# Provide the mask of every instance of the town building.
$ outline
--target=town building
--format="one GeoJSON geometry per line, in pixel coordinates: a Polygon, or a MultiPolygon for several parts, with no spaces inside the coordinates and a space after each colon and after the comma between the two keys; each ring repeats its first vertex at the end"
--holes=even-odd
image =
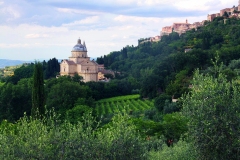
{"type": "Polygon", "coordinates": [[[161,36],[154,36],[156,37],[151,37],[150,40],[152,42],[157,42],[161,40],[161,36]]]}
{"type": "Polygon", "coordinates": [[[238,17],[239,19],[240,15],[240,0],[239,0],[238,5],[237,7],[233,6],[234,7],[230,8],[221,9],[219,13],[212,14],[208,14],[207,19],[209,21],[213,21],[213,19],[217,17],[224,16],[225,12],[227,13],[230,18],[233,17],[238,17]]]}
{"type": "Polygon", "coordinates": [[[188,23],[188,21],[187,19],[185,23],[173,23],[173,25],[169,26],[163,27],[161,32],[160,34],[161,36],[166,35],[168,35],[173,32],[177,32],[180,35],[184,33],[186,33],[186,31],[193,29],[197,29],[197,27],[202,26],[204,22],[196,22],[192,24],[188,23]]]}

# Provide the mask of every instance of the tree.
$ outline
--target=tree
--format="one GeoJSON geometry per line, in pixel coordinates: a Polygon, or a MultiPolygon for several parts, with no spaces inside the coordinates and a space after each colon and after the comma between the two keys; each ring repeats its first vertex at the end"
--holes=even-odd
{"type": "Polygon", "coordinates": [[[83,83],[82,80],[83,82],[83,77],[79,75],[77,74],[79,73],[75,73],[73,77],[72,76],[72,80],[75,82],[79,82],[77,83],[82,84],[83,83]]]}
{"type": "Polygon", "coordinates": [[[229,14],[225,11],[223,15],[223,17],[224,17],[228,18],[229,16],[229,14]]]}
{"type": "Polygon", "coordinates": [[[32,117],[39,118],[43,115],[45,111],[44,106],[45,108],[45,101],[44,86],[43,71],[42,64],[39,62],[35,62],[34,68],[33,79],[32,96],[32,108],[31,113],[32,117]]]}
{"type": "Polygon", "coordinates": [[[74,103],[76,102],[78,98],[87,98],[88,92],[89,92],[89,88],[86,86],[80,85],[79,82],[68,81],[70,80],[66,79],[67,78],[63,79],[59,82],[58,83],[53,85],[49,90],[48,88],[48,93],[46,102],[47,106],[48,109],[55,108],[55,111],[63,116],[65,115],[66,111],[73,108],[74,107],[74,103]]]}
{"type": "Polygon", "coordinates": [[[218,159],[240,159],[240,113],[240,106],[239,102],[240,98],[240,87],[237,81],[228,82],[226,78],[220,71],[219,67],[215,67],[217,75],[213,76],[200,74],[198,70],[195,72],[193,80],[193,87],[191,92],[183,98],[183,113],[189,120],[189,132],[190,138],[195,145],[199,154],[199,159],[209,159],[213,160],[218,159]]]}
{"type": "Polygon", "coordinates": [[[188,128],[187,127],[187,119],[178,112],[177,112],[170,114],[166,114],[163,118],[163,124],[162,122],[163,132],[164,137],[165,135],[167,145],[170,146],[174,144],[172,143],[179,141],[180,137],[186,133],[188,128]]]}
{"type": "Polygon", "coordinates": [[[166,100],[171,101],[172,99],[171,100],[172,97],[166,94],[163,94],[159,95],[159,96],[155,98],[154,103],[155,108],[160,112],[162,112],[164,108],[165,104],[165,102],[166,100]]]}
{"type": "Polygon", "coordinates": [[[126,59],[127,57],[127,48],[124,48],[121,50],[123,59],[126,59]]]}
{"type": "Polygon", "coordinates": [[[45,78],[48,79],[56,76],[56,74],[60,72],[60,65],[57,59],[55,58],[50,59],[47,63],[45,61],[44,65],[45,64],[46,71],[45,69],[45,78]]]}
{"type": "Polygon", "coordinates": [[[14,72],[14,75],[12,76],[7,78],[7,79],[8,84],[9,82],[15,84],[17,84],[18,81],[23,78],[28,78],[32,77],[34,68],[34,64],[32,62],[31,64],[24,66],[26,65],[22,65],[19,69],[18,67],[14,72]]]}
{"type": "Polygon", "coordinates": [[[211,36],[210,32],[206,31],[205,30],[202,34],[202,49],[205,50],[209,49],[210,45],[210,40],[211,36]]]}
{"type": "Polygon", "coordinates": [[[84,114],[88,114],[92,112],[92,110],[89,106],[85,105],[77,105],[75,106],[71,109],[67,110],[66,114],[66,118],[69,122],[73,124],[77,124],[79,122],[83,120],[83,116],[84,114]]]}
{"type": "Polygon", "coordinates": [[[29,79],[23,78],[15,85],[11,83],[7,83],[4,85],[0,87],[0,121],[4,119],[8,120],[9,121],[17,121],[21,117],[24,115],[24,111],[27,115],[30,115],[32,106],[31,96],[32,94],[32,84],[31,86],[32,79],[29,79]]]}

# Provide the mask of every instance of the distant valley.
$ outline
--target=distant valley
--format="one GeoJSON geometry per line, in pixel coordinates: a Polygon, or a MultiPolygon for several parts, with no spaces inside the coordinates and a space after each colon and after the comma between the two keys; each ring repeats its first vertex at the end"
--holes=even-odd
{"type": "Polygon", "coordinates": [[[19,65],[25,63],[30,63],[31,61],[16,60],[1,59],[0,60],[0,68],[5,68],[7,66],[12,66],[19,65]]]}

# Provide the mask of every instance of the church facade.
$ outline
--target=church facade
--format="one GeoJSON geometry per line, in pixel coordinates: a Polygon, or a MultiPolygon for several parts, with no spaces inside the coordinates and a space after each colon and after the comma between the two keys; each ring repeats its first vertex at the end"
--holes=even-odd
{"type": "Polygon", "coordinates": [[[78,39],[77,43],[73,48],[71,52],[71,56],[67,59],[63,60],[60,65],[60,75],[63,76],[67,75],[72,76],[77,73],[78,75],[83,77],[83,81],[85,82],[94,81],[98,81],[98,64],[93,60],[91,61],[87,54],[87,50],[85,42],[81,43],[81,39],[78,39]]]}

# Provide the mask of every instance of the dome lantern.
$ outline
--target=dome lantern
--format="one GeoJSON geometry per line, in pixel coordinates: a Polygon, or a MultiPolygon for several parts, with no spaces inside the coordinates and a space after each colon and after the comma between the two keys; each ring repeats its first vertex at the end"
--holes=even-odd
{"type": "Polygon", "coordinates": [[[72,51],[77,52],[81,51],[85,51],[86,53],[87,50],[85,45],[81,44],[81,39],[79,38],[76,45],[73,47],[72,51]]]}

